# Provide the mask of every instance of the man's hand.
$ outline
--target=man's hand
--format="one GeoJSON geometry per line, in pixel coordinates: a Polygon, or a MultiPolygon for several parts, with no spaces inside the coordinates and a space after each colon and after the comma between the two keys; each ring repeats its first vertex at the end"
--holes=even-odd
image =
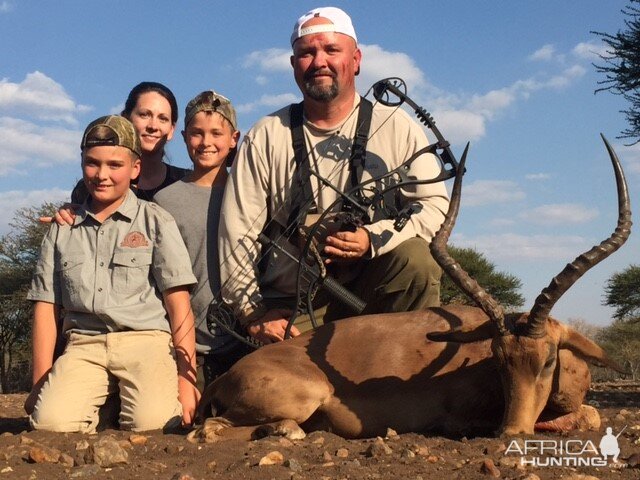
{"type": "Polygon", "coordinates": [[[338,261],[342,262],[360,259],[367,254],[370,248],[370,240],[368,231],[360,226],[355,232],[345,231],[340,231],[326,238],[326,245],[323,252],[329,257],[324,262],[328,264],[338,261]]]}
{"type": "Polygon", "coordinates": [[[182,416],[182,426],[189,426],[193,424],[195,417],[197,405],[200,399],[200,393],[198,389],[191,380],[179,374],[178,381],[178,399],[182,406],[183,413],[182,416]]]}
{"type": "MultiPolygon", "coordinates": [[[[273,343],[284,340],[285,331],[288,323],[288,319],[292,313],[289,309],[273,309],[268,311],[263,317],[247,326],[247,332],[254,338],[265,344],[273,343]]],[[[301,332],[293,325],[290,331],[292,337],[298,336],[301,332]]]]}
{"type": "Polygon", "coordinates": [[[75,211],[81,206],[77,204],[71,204],[67,203],[60,207],[53,217],[40,217],[39,220],[42,223],[52,223],[54,222],[61,226],[68,225],[73,225],[76,215],[75,211]]]}

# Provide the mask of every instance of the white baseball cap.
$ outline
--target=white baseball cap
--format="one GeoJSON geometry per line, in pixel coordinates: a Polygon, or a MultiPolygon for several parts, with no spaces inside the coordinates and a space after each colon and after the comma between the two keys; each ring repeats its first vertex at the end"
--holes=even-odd
{"type": "Polygon", "coordinates": [[[321,7],[312,10],[300,17],[295,24],[293,32],[291,36],[292,47],[296,40],[306,35],[327,32],[335,32],[344,34],[351,37],[357,42],[356,34],[350,17],[341,9],[334,7],[321,7]],[[302,28],[306,22],[315,17],[320,17],[329,20],[332,24],[319,24],[302,28]]]}

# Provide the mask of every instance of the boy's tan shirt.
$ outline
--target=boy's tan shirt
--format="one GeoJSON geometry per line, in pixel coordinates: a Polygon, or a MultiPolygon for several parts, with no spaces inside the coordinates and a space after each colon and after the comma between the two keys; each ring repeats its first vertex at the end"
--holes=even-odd
{"type": "Polygon", "coordinates": [[[129,191],[124,201],[113,215],[101,224],[87,209],[86,203],[78,212],[73,226],[60,226],[53,224],[42,243],[40,256],[27,299],[52,303],[65,307],[63,331],[91,334],[130,330],[159,330],[170,332],[167,314],[162,302],[161,292],[174,287],[195,284],[188,253],[173,218],[157,205],[139,200],[129,191]]]}

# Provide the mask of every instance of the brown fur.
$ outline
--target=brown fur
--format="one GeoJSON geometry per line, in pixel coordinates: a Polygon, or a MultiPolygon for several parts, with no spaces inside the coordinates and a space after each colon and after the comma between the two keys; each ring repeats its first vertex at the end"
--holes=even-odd
{"type": "MultiPolygon", "coordinates": [[[[228,430],[243,427],[240,437],[253,438],[261,434],[261,425],[292,421],[307,430],[326,429],[349,439],[382,435],[391,427],[399,433],[433,431],[454,435],[493,432],[498,428],[507,433],[532,433],[535,421],[546,406],[552,417],[576,411],[582,403],[590,381],[587,364],[573,353],[608,362],[600,348],[568,327],[549,319],[549,335],[537,340],[514,336],[498,337],[486,315],[478,307],[448,306],[424,311],[356,317],[329,324],[290,340],[261,348],[244,358],[206,389],[201,404],[201,416],[211,406],[216,417],[208,419],[189,436],[195,440],[214,441],[229,434],[228,430]],[[506,400],[509,406],[506,410],[502,384],[508,385],[506,400]],[[501,385],[499,367],[506,372],[501,385]],[[563,339],[560,362],[555,362],[563,339]],[[572,342],[581,343],[577,349],[572,342]]],[[[280,433],[300,434],[290,423],[280,433]]]]}

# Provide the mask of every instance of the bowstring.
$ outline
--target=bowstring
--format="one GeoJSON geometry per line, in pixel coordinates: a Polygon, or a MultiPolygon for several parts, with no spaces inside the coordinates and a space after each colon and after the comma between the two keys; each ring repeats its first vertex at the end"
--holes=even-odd
{"type": "MultiPolygon", "coordinates": [[[[246,251],[237,262],[237,266],[230,273],[227,279],[220,284],[220,289],[214,296],[215,300],[221,301],[223,288],[231,282],[243,280],[252,274],[253,266],[246,268],[246,264],[249,256],[254,254],[254,249],[246,247],[246,251]]],[[[341,172],[347,151],[345,149],[329,174],[324,177],[330,184],[341,172]]],[[[282,229],[271,242],[277,243],[283,240],[289,241],[292,236],[296,233],[294,225],[288,225],[282,229]]],[[[272,222],[280,223],[275,219],[291,203],[284,201],[271,215],[262,228],[263,233],[272,222]]],[[[369,134],[369,141],[390,119],[401,106],[397,105],[374,131],[369,134]]],[[[326,153],[334,145],[333,141],[337,138],[338,130],[329,139],[323,153],[319,157],[319,161],[326,157],[326,153]]],[[[257,255],[252,265],[257,265],[269,254],[271,249],[265,248],[257,255]]],[[[249,230],[252,230],[258,220],[269,207],[268,202],[249,226],[249,230]]],[[[243,241],[248,236],[247,232],[239,240],[237,245],[233,247],[230,253],[235,253],[237,249],[245,245],[243,241]]],[[[297,223],[307,215],[308,210],[302,209],[295,219],[297,223]]],[[[322,188],[330,188],[319,181],[315,199],[319,197],[322,188]]],[[[353,109],[343,123],[347,123],[352,116],[359,110],[353,109]]],[[[308,151],[304,160],[308,162],[311,171],[311,165],[308,161],[312,151],[308,151]]],[[[291,186],[283,186],[279,193],[283,194],[291,186]]],[[[371,92],[374,87],[370,87],[364,95],[365,99],[371,92]]],[[[227,263],[228,259],[221,259],[220,267],[227,263]]],[[[374,105],[379,102],[376,98],[374,105]]],[[[319,175],[317,172],[313,171],[314,174],[319,175]]]]}
{"type": "MultiPolygon", "coordinates": [[[[222,288],[229,282],[245,278],[251,274],[250,270],[243,267],[242,263],[252,254],[251,250],[247,249],[246,253],[242,256],[237,266],[231,273],[226,281],[220,283],[220,288],[213,295],[214,300],[222,301],[222,288]]],[[[324,179],[329,183],[342,172],[342,163],[345,159],[347,153],[346,149],[334,166],[332,170],[324,179]]],[[[279,232],[273,242],[277,243],[283,240],[289,241],[292,236],[296,233],[294,225],[288,225],[279,232]]],[[[368,140],[374,137],[384,126],[401,106],[399,105],[392,108],[389,114],[369,136],[368,140]]],[[[263,232],[273,222],[277,222],[276,216],[287,207],[287,202],[283,202],[273,214],[263,227],[263,232]]],[[[206,315],[199,317],[208,310],[208,305],[202,309],[194,312],[197,329],[207,320],[206,315]]],[[[338,131],[332,135],[319,160],[326,158],[326,152],[330,150],[332,146],[331,141],[337,137],[338,131]]],[[[259,264],[270,253],[268,248],[256,258],[255,264],[259,264]]],[[[268,209],[268,205],[266,205],[251,223],[249,228],[253,227],[264,211],[268,209]]],[[[331,188],[319,181],[316,193],[316,198],[320,196],[320,191],[324,188],[331,188]]],[[[210,285],[210,281],[208,277],[205,283],[197,285],[195,293],[210,285]]],[[[302,210],[295,219],[297,222],[307,215],[307,210],[302,210]]],[[[234,246],[231,253],[235,252],[242,244],[242,240],[247,237],[246,233],[239,241],[239,245],[234,246]]],[[[309,164],[310,172],[317,177],[321,175],[309,164]]],[[[350,117],[356,113],[358,109],[354,109],[343,123],[347,123],[350,117]]],[[[304,249],[300,253],[300,258],[305,258],[306,253],[304,249]]],[[[373,87],[371,87],[363,97],[367,98],[373,87]]],[[[311,154],[310,150],[304,160],[308,161],[311,154]]],[[[281,194],[290,187],[285,187],[281,188],[281,194]]],[[[220,263],[220,267],[228,261],[223,259],[220,263]]],[[[379,102],[376,98],[374,105],[379,102]]],[[[356,131],[360,127],[356,124],[356,131]]],[[[300,190],[299,195],[303,194],[300,190]]]]}

